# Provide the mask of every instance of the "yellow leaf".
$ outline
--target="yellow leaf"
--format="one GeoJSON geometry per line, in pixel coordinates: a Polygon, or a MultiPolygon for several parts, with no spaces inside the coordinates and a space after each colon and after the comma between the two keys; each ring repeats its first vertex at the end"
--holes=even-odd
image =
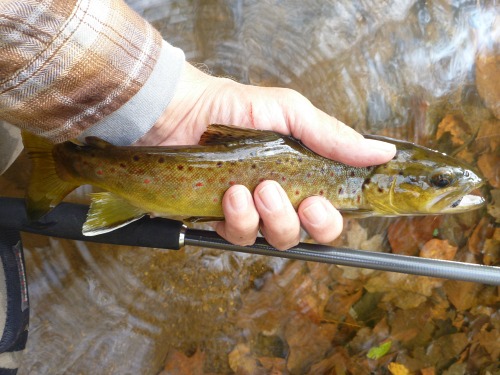
{"type": "Polygon", "coordinates": [[[411,373],[410,372],[404,365],[394,362],[393,362],[388,365],[388,369],[392,375],[408,375],[411,373]]]}

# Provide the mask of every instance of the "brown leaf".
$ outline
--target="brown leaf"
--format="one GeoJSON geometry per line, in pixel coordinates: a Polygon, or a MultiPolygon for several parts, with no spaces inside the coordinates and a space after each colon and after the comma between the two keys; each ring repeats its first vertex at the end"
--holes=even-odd
{"type": "Polygon", "coordinates": [[[199,375],[203,375],[204,373],[203,367],[204,368],[205,355],[202,351],[198,350],[190,357],[186,356],[183,352],[179,351],[170,352],[167,358],[164,370],[159,375],[182,375],[186,374],[199,375]]]}
{"type": "Polygon", "coordinates": [[[442,120],[438,125],[436,136],[438,140],[446,133],[450,134],[452,145],[456,147],[463,145],[464,141],[470,137],[468,130],[468,125],[463,121],[454,115],[448,114],[442,120]]]}
{"type": "Polygon", "coordinates": [[[444,288],[448,296],[449,301],[453,304],[458,311],[464,311],[469,309],[477,304],[478,294],[483,288],[483,284],[451,280],[447,280],[444,285],[444,288]]]}
{"type": "Polygon", "coordinates": [[[285,329],[285,337],[289,347],[289,354],[287,364],[288,370],[293,374],[303,374],[309,369],[312,364],[320,361],[331,347],[331,343],[336,331],[336,325],[326,324],[317,325],[304,317],[296,314],[288,323],[285,329]]]}
{"type": "Polygon", "coordinates": [[[443,218],[440,216],[425,216],[427,217],[415,218],[400,218],[390,225],[388,232],[388,239],[393,253],[408,255],[416,255],[426,242],[433,238],[433,231],[441,226],[443,218]]]}
{"type": "Polygon", "coordinates": [[[426,258],[439,259],[446,260],[450,260],[454,259],[457,251],[457,247],[449,244],[447,240],[431,239],[424,245],[420,252],[420,256],[426,258]]]}
{"type": "Polygon", "coordinates": [[[500,188],[500,155],[496,152],[491,152],[493,153],[482,154],[479,158],[477,163],[479,168],[489,184],[496,188],[500,188]]]}
{"type": "Polygon", "coordinates": [[[470,252],[476,255],[482,254],[484,248],[485,240],[492,237],[495,230],[495,226],[488,217],[483,217],[479,223],[475,228],[468,242],[468,247],[470,252]]]}
{"type": "Polygon", "coordinates": [[[480,333],[474,337],[479,341],[481,346],[483,346],[490,355],[492,359],[500,358],[500,334],[498,330],[493,330],[489,332],[485,331],[480,332],[480,333]]]}
{"type": "Polygon", "coordinates": [[[246,375],[254,375],[264,373],[264,371],[259,372],[257,360],[253,357],[249,347],[245,344],[238,344],[228,356],[228,360],[230,368],[237,374],[246,375]]]}
{"type": "Polygon", "coordinates": [[[490,193],[492,198],[492,202],[487,206],[487,210],[490,215],[495,218],[496,223],[500,223],[500,189],[495,189],[490,191],[490,193]]]}
{"type": "Polygon", "coordinates": [[[500,82],[498,78],[500,75],[500,55],[486,54],[479,54],[476,60],[476,83],[479,94],[484,101],[486,105],[493,113],[496,117],[500,119],[500,82]]]}

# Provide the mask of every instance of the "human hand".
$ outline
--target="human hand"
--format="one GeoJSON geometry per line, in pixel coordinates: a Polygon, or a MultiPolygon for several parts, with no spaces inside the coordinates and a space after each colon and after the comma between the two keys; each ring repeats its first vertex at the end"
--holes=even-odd
{"type": "MultiPolygon", "coordinates": [[[[216,123],[273,131],[299,139],[307,146],[318,154],[346,164],[359,167],[379,164],[389,161],[395,154],[395,147],[390,144],[365,138],[351,128],[316,108],[303,96],[293,90],[281,88],[271,88],[243,85],[229,79],[212,77],[186,63],[173,99],[153,128],[138,141],[135,145],[181,145],[196,144],[209,124],[216,123]]],[[[340,213],[324,197],[312,196],[302,201],[296,213],[285,192],[276,181],[264,181],[258,185],[252,195],[246,187],[239,185],[232,186],[226,192],[222,202],[225,220],[216,224],[216,231],[228,241],[240,245],[254,244],[259,229],[270,244],[278,249],[287,249],[298,244],[301,224],[315,241],[326,244],[341,234],[343,222],[340,213]]]]}

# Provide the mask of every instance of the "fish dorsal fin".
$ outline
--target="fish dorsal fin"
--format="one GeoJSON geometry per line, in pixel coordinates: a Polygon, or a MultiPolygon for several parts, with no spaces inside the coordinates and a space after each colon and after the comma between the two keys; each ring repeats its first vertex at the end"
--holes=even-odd
{"type": "Polygon", "coordinates": [[[87,215],[87,219],[83,226],[82,233],[87,236],[92,236],[106,233],[119,228],[139,219],[147,213],[142,210],[132,205],[124,199],[110,192],[91,193],[92,201],[87,215]]]}
{"type": "Polygon", "coordinates": [[[260,130],[224,125],[213,124],[208,126],[207,130],[203,134],[198,144],[203,146],[212,145],[224,145],[228,146],[250,144],[270,142],[279,140],[281,136],[274,132],[270,131],[260,130]]]}
{"type": "Polygon", "coordinates": [[[110,147],[114,147],[112,144],[106,141],[94,136],[87,136],[89,137],[85,137],[85,144],[91,146],[96,147],[94,148],[105,149],[110,147]]]}

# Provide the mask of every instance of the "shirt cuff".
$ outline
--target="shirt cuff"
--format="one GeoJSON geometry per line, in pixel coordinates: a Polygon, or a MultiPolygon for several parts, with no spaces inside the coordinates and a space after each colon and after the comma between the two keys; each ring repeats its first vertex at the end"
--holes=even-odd
{"type": "Polygon", "coordinates": [[[185,59],[183,51],[163,41],[160,55],[152,72],[142,88],[128,101],[118,109],[95,124],[79,135],[78,140],[84,142],[86,136],[95,136],[115,145],[122,146],[129,145],[137,141],[152,128],[172,99],[181,74],[185,59]]]}

